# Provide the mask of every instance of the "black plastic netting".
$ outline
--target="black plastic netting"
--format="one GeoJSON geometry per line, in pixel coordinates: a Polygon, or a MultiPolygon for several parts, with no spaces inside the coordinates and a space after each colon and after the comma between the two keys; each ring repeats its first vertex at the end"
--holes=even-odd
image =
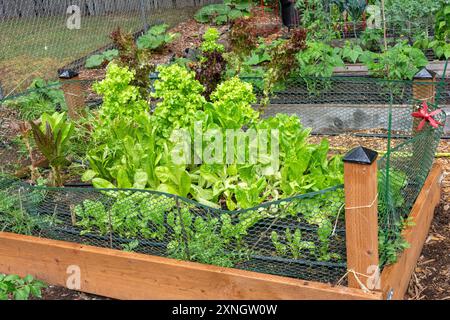
{"type": "Polygon", "coordinates": [[[0,225],[3,231],[32,234],[41,237],[185,260],[323,282],[336,282],[345,272],[345,233],[343,207],[343,187],[339,186],[318,192],[260,205],[251,209],[231,212],[210,208],[181,197],[157,192],[140,190],[104,190],[88,188],[57,188],[33,187],[3,177],[0,181],[0,199],[0,225]]]}

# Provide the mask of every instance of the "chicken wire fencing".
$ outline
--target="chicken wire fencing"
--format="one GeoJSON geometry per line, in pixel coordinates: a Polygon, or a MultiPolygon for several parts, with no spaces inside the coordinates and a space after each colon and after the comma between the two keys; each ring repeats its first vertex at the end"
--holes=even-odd
{"type": "Polygon", "coordinates": [[[0,230],[33,235],[46,238],[173,258],[178,259],[323,282],[336,282],[345,272],[345,229],[343,217],[343,186],[338,186],[325,190],[260,205],[254,208],[232,212],[211,208],[181,197],[152,191],[138,190],[113,190],[86,188],[53,188],[30,186],[3,176],[0,180],[0,230]]]}
{"type": "Polygon", "coordinates": [[[110,33],[119,27],[125,31],[139,35],[150,26],[164,23],[172,27],[193,17],[196,11],[204,5],[220,2],[219,0],[65,0],[39,1],[16,0],[0,0],[0,44],[0,86],[3,92],[0,96],[10,96],[21,92],[29,86],[33,79],[39,77],[48,80],[57,79],[57,70],[66,67],[76,67],[82,65],[88,56],[106,50],[111,47],[110,33]]]}

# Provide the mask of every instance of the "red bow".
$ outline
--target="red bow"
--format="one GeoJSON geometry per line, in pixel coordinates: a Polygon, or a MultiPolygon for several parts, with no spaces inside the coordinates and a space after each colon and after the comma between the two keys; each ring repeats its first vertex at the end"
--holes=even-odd
{"type": "Polygon", "coordinates": [[[442,112],[442,110],[440,109],[436,109],[436,110],[429,113],[428,110],[428,106],[425,100],[422,104],[422,108],[421,108],[416,112],[412,112],[412,116],[416,118],[421,118],[422,120],[419,124],[417,128],[418,131],[422,130],[422,129],[427,121],[428,121],[433,128],[438,128],[439,125],[443,125],[441,122],[437,121],[432,117],[442,112]]]}

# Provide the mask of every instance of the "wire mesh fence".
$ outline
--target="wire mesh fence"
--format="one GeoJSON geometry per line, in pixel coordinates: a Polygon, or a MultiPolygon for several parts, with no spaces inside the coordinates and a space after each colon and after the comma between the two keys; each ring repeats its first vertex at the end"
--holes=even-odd
{"type": "Polygon", "coordinates": [[[57,70],[73,63],[91,54],[108,48],[111,42],[110,36],[111,32],[119,27],[125,31],[137,34],[152,25],[165,23],[171,26],[190,19],[201,6],[212,3],[217,3],[217,0],[115,0],[55,0],[50,2],[19,0],[2,0],[0,4],[0,43],[4,44],[0,48],[0,81],[4,96],[17,94],[26,89],[33,79],[39,77],[49,80],[57,78],[57,70]]]}
{"type": "Polygon", "coordinates": [[[56,188],[34,187],[3,177],[0,181],[0,230],[32,234],[46,238],[73,242],[203,263],[324,282],[336,282],[345,272],[345,229],[343,217],[343,186],[338,186],[322,191],[264,204],[250,209],[230,212],[211,208],[181,197],[157,192],[140,190],[106,190],[87,188],[56,188]],[[14,219],[21,216],[20,224],[14,219]]]}

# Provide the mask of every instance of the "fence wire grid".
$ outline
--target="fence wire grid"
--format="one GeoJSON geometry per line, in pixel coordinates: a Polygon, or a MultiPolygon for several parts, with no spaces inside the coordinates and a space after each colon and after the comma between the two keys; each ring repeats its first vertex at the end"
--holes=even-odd
{"type": "Polygon", "coordinates": [[[153,25],[165,23],[172,27],[193,17],[196,11],[204,5],[221,2],[217,0],[84,0],[55,0],[51,1],[1,0],[0,5],[0,68],[0,82],[4,96],[14,95],[25,90],[34,78],[38,77],[50,80],[57,79],[57,70],[65,67],[98,51],[108,48],[111,42],[110,35],[112,31],[119,27],[128,32],[138,33],[153,25]],[[77,27],[78,14],[80,23],[77,27]]]}

